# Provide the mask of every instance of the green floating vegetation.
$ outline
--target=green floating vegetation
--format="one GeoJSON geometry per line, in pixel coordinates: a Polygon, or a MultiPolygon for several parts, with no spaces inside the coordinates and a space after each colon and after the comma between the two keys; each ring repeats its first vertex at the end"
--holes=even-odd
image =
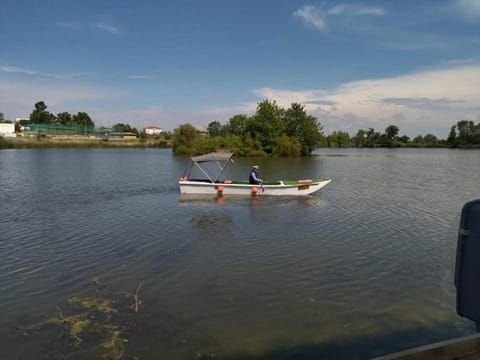
{"type": "Polygon", "coordinates": [[[115,359],[121,359],[125,353],[126,349],[126,344],[128,340],[122,337],[122,332],[118,328],[113,326],[114,327],[106,327],[111,329],[107,333],[109,334],[99,346],[105,350],[104,354],[104,358],[115,359]]]}
{"type": "Polygon", "coordinates": [[[117,312],[117,310],[113,308],[112,301],[108,299],[96,298],[83,298],[73,297],[68,300],[69,304],[77,304],[84,308],[96,310],[101,311],[107,313],[117,312]]]}
{"type": "Polygon", "coordinates": [[[68,298],[61,307],[57,306],[57,314],[41,323],[24,327],[17,327],[23,337],[35,332],[38,336],[42,336],[48,344],[56,343],[52,354],[46,354],[48,358],[84,358],[117,360],[122,359],[138,359],[150,353],[150,349],[146,349],[139,347],[146,337],[153,338],[162,348],[162,354],[169,359],[171,354],[176,358],[199,359],[214,359],[221,353],[221,347],[217,340],[209,335],[202,329],[197,329],[187,320],[183,317],[161,312],[157,317],[142,312],[142,300],[139,296],[143,283],[139,283],[134,292],[109,291],[107,287],[96,276],[91,279],[95,289],[91,297],[76,296],[68,298]],[[136,357],[132,352],[144,351],[136,357]],[[51,330],[61,330],[59,334],[51,330]]]}
{"type": "MultiPolygon", "coordinates": [[[[52,326],[59,327],[62,332],[68,334],[67,338],[71,339],[72,355],[77,351],[78,347],[82,345],[82,352],[86,352],[94,358],[115,359],[124,359],[127,351],[128,336],[136,324],[135,314],[139,314],[141,302],[139,292],[142,285],[141,282],[134,293],[128,293],[127,297],[123,296],[113,299],[101,294],[97,288],[95,297],[72,297],[68,299],[64,307],[65,313],[57,306],[57,316],[48,319],[42,323],[21,328],[23,335],[28,335],[28,331],[40,331],[52,326]]],[[[93,283],[97,285],[101,285],[99,278],[94,276],[93,283]]],[[[128,358],[135,358],[133,355],[128,358]]]]}
{"type": "Polygon", "coordinates": [[[48,319],[45,324],[50,324],[59,325],[67,329],[75,344],[77,347],[82,341],[81,334],[91,325],[91,321],[87,318],[85,314],[72,315],[64,317],[60,312],[59,317],[48,319]]]}

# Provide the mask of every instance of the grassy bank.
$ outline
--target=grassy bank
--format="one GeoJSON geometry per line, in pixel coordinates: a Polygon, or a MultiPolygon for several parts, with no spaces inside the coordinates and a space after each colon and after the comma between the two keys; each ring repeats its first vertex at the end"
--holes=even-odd
{"type": "Polygon", "coordinates": [[[0,149],[16,149],[39,148],[167,148],[172,146],[169,141],[162,139],[113,139],[103,140],[99,138],[78,137],[76,138],[30,137],[4,138],[0,137],[0,149]]]}

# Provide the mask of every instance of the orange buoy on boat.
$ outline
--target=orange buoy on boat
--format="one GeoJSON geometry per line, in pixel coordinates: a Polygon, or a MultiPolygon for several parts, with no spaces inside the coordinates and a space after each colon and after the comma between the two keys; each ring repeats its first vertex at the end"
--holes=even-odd
{"type": "Polygon", "coordinates": [[[256,195],[258,192],[258,188],[254,186],[255,187],[252,187],[251,191],[252,195],[256,195]]]}
{"type": "Polygon", "coordinates": [[[217,188],[217,191],[220,196],[223,192],[224,190],[224,187],[221,185],[220,184],[217,188]]]}

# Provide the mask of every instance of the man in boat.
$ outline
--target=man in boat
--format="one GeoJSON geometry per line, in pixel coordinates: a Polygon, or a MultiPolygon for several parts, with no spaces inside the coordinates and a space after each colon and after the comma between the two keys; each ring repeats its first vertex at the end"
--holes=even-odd
{"type": "Polygon", "coordinates": [[[252,165],[252,171],[250,172],[249,181],[250,184],[262,184],[262,178],[261,180],[258,176],[259,167],[258,165],[254,165],[253,167],[252,165]]]}

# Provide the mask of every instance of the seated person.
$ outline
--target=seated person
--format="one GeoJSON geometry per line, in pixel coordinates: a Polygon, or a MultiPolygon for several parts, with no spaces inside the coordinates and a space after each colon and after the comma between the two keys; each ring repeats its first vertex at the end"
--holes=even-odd
{"type": "Polygon", "coordinates": [[[249,177],[249,183],[252,184],[262,184],[262,179],[258,178],[259,165],[255,165],[253,167],[252,165],[252,170],[249,177]]]}

